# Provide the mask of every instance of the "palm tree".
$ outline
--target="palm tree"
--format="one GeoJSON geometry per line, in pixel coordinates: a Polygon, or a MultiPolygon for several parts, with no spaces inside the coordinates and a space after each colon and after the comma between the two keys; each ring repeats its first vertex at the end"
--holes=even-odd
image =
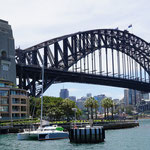
{"type": "Polygon", "coordinates": [[[94,103],[95,115],[96,120],[97,118],[97,112],[99,105],[97,100],[95,100],[94,103]]]}
{"type": "Polygon", "coordinates": [[[106,99],[104,99],[101,101],[101,105],[104,109],[104,117],[106,120],[107,115],[106,114],[107,103],[106,99]]]}
{"type": "MultiPolygon", "coordinates": [[[[99,106],[97,101],[92,97],[89,98],[85,101],[84,106],[87,108],[88,112],[89,115],[89,108],[91,112],[91,119],[93,119],[93,109],[95,109],[95,111],[98,107],[99,106]]],[[[88,118],[89,120],[89,116],[88,114],[88,118]]]]}
{"type": "Polygon", "coordinates": [[[112,108],[112,118],[113,116],[113,100],[112,100],[109,98],[104,98],[101,102],[101,104],[104,109],[105,114],[105,118],[108,117],[109,109],[110,108],[112,108]],[[107,111],[107,115],[106,117],[106,113],[107,111]]]}
{"type": "Polygon", "coordinates": [[[89,119],[89,113],[90,115],[89,110],[90,104],[89,106],[89,101],[86,100],[84,103],[84,105],[87,109],[88,115],[88,121],[89,119]]]}
{"type": "Polygon", "coordinates": [[[114,114],[113,110],[114,104],[113,100],[110,99],[110,105],[111,109],[112,119],[114,119],[113,114],[114,114]]]}

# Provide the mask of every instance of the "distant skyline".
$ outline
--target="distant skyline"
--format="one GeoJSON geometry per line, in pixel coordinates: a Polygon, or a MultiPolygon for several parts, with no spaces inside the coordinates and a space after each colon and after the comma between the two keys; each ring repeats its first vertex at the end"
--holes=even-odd
{"type": "Polygon", "coordinates": [[[106,96],[111,97],[114,99],[122,99],[124,95],[124,88],[119,88],[107,86],[98,85],[88,84],[71,83],[61,83],[57,84],[53,84],[44,94],[44,95],[49,96],[54,96],[59,97],[60,90],[64,88],[64,89],[68,89],[69,91],[69,96],[76,96],[77,99],[82,98],[80,97],[86,96],[87,93],[91,93],[93,95],[91,96],[96,96],[101,94],[105,94],[106,96]]]}
{"type": "MultiPolygon", "coordinates": [[[[129,28],[129,32],[134,34],[142,38],[148,42],[150,42],[150,29],[149,31],[150,23],[149,18],[150,10],[149,8],[150,4],[150,0],[128,0],[124,1],[118,0],[79,0],[62,0],[64,1],[56,0],[32,0],[28,1],[24,0],[5,0],[1,1],[0,10],[0,19],[7,20],[12,27],[15,41],[15,46],[16,48],[20,47],[22,49],[27,48],[34,45],[53,38],[68,34],[74,33],[80,31],[84,31],[93,29],[97,29],[112,28],[114,29],[118,27],[121,30],[126,30],[131,23],[133,28],[129,28]]],[[[50,96],[59,96],[60,89],[64,87],[65,88],[69,89],[71,96],[75,96],[78,98],[85,95],[90,92],[93,95],[105,94],[107,96],[114,98],[122,98],[124,89],[105,86],[87,84],[67,83],[62,83],[60,84],[54,84],[43,94],[50,96]]]]}

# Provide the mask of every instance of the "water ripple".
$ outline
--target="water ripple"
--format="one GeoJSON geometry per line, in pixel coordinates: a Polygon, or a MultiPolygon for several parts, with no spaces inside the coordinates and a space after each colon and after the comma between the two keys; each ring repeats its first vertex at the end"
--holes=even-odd
{"type": "Polygon", "coordinates": [[[149,145],[150,133],[150,120],[140,120],[140,126],[136,128],[125,129],[119,130],[110,130],[106,131],[106,137],[105,142],[97,144],[74,144],[70,143],[68,139],[52,141],[18,141],[16,138],[16,134],[12,134],[0,135],[0,150],[149,150],[150,144],[149,145]]]}

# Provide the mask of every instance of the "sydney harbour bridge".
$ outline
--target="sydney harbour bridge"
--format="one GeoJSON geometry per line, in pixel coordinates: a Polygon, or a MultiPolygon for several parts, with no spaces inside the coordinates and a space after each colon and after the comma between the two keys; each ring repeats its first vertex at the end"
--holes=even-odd
{"type": "Polygon", "coordinates": [[[21,49],[16,49],[16,62],[18,83],[19,88],[23,88],[29,91],[30,95],[35,96],[40,96],[41,92],[42,83],[41,78],[41,73],[42,67],[44,64],[44,91],[46,91],[49,86],[54,83],[67,82],[87,83],[90,84],[104,85],[127,88],[133,89],[145,92],[150,92],[150,44],[136,35],[130,33],[126,30],[122,31],[113,29],[96,29],[98,30],[93,30],[75,33],[63,36],[48,40],[23,50],[21,49]]]}

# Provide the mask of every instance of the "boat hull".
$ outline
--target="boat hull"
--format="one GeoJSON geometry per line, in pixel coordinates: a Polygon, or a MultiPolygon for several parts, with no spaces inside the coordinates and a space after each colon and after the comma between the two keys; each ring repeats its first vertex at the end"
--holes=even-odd
{"type": "Polygon", "coordinates": [[[68,133],[61,132],[63,133],[45,133],[39,134],[38,139],[39,140],[53,140],[64,139],[69,138],[69,137],[68,133]]]}
{"type": "Polygon", "coordinates": [[[24,133],[18,133],[17,135],[17,139],[20,140],[38,140],[38,134],[24,133]]]}
{"type": "Polygon", "coordinates": [[[61,133],[41,133],[37,134],[27,133],[18,133],[17,135],[17,139],[20,140],[53,140],[64,139],[69,138],[69,134],[67,132],[63,132],[61,133]]]}

